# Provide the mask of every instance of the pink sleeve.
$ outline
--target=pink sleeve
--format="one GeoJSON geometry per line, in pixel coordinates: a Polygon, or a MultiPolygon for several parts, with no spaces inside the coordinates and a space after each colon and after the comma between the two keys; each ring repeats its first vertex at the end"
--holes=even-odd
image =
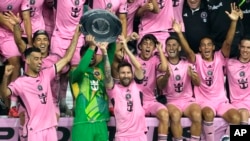
{"type": "Polygon", "coordinates": [[[29,10],[31,8],[29,2],[29,0],[22,0],[21,9],[21,11],[29,10]]]}
{"type": "Polygon", "coordinates": [[[53,80],[56,76],[57,72],[56,71],[56,65],[52,65],[51,67],[46,68],[43,70],[43,74],[49,78],[51,80],[53,80]]]}
{"type": "Polygon", "coordinates": [[[123,14],[126,13],[127,13],[127,0],[122,0],[121,4],[119,8],[119,13],[123,14]]]}
{"type": "Polygon", "coordinates": [[[11,91],[11,94],[15,96],[17,96],[21,94],[20,90],[22,90],[21,86],[18,85],[20,84],[16,81],[12,82],[8,85],[8,87],[11,91]]]}

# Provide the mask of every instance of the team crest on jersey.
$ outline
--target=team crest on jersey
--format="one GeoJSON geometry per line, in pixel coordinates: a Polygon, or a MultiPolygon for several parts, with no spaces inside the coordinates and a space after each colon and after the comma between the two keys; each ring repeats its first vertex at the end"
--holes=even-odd
{"type": "Polygon", "coordinates": [[[37,88],[40,92],[41,91],[43,90],[43,87],[40,85],[38,85],[37,88]]]}
{"type": "Polygon", "coordinates": [[[176,82],[177,81],[181,80],[181,76],[180,75],[176,75],[175,78],[176,82]]]}
{"type": "Polygon", "coordinates": [[[239,73],[240,79],[238,81],[239,86],[241,89],[245,89],[248,88],[248,80],[249,79],[245,78],[245,73],[246,72],[242,71],[239,73]]]}
{"type": "Polygon", "coordinates": [[[7,8],[8,11],[10,11],[14,8],[13,7],[12,5],[8,5],[7,8]]]}
{"type": "Polygon", "coordinates": [[[201,15],[200,15],[204,23],[208,22],[207,21],[207,15],[208,17],[207,12],[202,12],[201,15]]]}
{"type": "Polygon", "coordinates": [[[34,0],[30,0],[30,5],[35,5],[36,1],[34,0]]]}
{"type": "Polygon", "coordinates": [[[99,84],[97,80],[96,81],[94,80],[90,80],[91,90],[96,91],[99,89],[99,84]]]}
{"type": "Polygon", "coordinates": [[[213,71],[209,70],[207,72],[207,77],[205,78],[206,84],[207,86],[211,86],[213,83],[213,71]]]}

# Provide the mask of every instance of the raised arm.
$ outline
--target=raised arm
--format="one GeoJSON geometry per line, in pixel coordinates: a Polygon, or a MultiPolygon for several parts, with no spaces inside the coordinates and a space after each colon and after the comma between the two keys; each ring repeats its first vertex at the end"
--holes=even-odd
{"type": "Polygon", "coordinates": [[[121,20],[122,28],[122,35],[126,36],[127,34],[127,14],[125,13],[120,13],[119,16],[120,22],[121,20]]]}
{"type": "Polygon", "coordinates": [[[145,12],[148,12],[159,13],[160,10],[158,5],[157,0],[147,0],[147,2],[142,6],[138,9],[136,15],[140,17],[144,15],[145,12]]]}
{"type": "Polygon", "coordinates": [[[135,69],[134,74],[135,72],[135,77],[140,80],[142,80],[144,77],[144,75],[142,67],[140,63],[129,49],[127,45],[127,40],[123,37],[125,36],[119,36],[119,39],[122,46],[125,52],[128,56],[131,62],[135,69]]]}
{"type": "Polygon", "coordinates": [[[89,66],[91,60],[93,56],[96,46],[95,38],[91,35],[87,35],[85,38],[85,40],[89,47],[86,52],[83,56],[78,65],[71,73],[71,82],[75,82],[76,81],[81,77],[78,76],[82,75],[82,73],[86,71],[86,70],[89,66]]]}
{"type": "Polygon", "coordinates": [[[63,58],[56,63],[57,72],[60,72],[66,64],[68,64],[72,58],[75,51],[75,49],[77,45],[79,37],[81,34],[80,29],[80,25],[77,25],[76,29],[70,44],[66,52],[66,53],[63,58]]]}
{"type": "Polygon", "coordinates": [[[195,61],[195,54],[194,52],[190,47],[187,41],[182,32],[181,28],[181,24],[179,23],[175,20],[173,22],[173,29],[177,34],[181,43],[181,46],[186,53],[187,55],[187,59],[192,63],[196,62],[195,61]]]}
{"type": "Polygon", "coordinates": [[[231,3],[231,12],[230,14],[227,10],[226,13],[231,20],[231,23],[229,29],[227,33],[226,38],[223,43],[221,50],[223,54],[225,57],[229,57],[231,50],[232,41],[233,41],[236,29],[237,22],[239,18],[240,14],[240,10],[237,7],[235,3],[231,3]]]}
{"type": "Polygon", "coordinates": [[[158,68],[158,71],[162,72],[166,72],[167,70],[168,65],[167,60],[163,52],[162,48],[162,44],[158,43],[156,46],[159,53],[161,63],[158,68]]]}
{"type": "Polygon", "coordinates": [[[28,45],[31,46],[32,46],[33,42],[32,44],[32,28],[30,16],[30,11],[28,10],[24,11],[22,11],[22,15],[23,19],[25,32],[27,36],[28,41],[28,45]]]}
{"type": "Polygon", "coordinates": [[[103,42],[98,45],[102,52],[103,57],[104,61],[104,70],[105,80],[104,78],[105,83],[105,87],[108,89],[112,89],[114,85],[114,83],[113,79],[111,75],[111,67],[107,52],[107,50],[108,42],[103,42]]]}
{"type": "Polygon", "coordinates": [[[14,67],[15,66],[10,65],[6,65],[5,68],[4,74],[2,82],[0,86],[0,97],[8,97],[11,93],[11,92],[7,85],[8,85],[8,80],[13,71],[14,67]]]}
{"type": "Polygon", "coordinates": [[[14,29],[13,28],[14,32],[13,30],[14,34],[14,39],[17,46],[21,54],[22,53],[25,51],[25,50],[27,46],[27,45],[22,39],[22,33],[20,25],[21,20],[18,12],[16,17],[16,15],[14,15],[11,11],[7,13],[6,12],[5,17],[13,27],[14,29]]]}

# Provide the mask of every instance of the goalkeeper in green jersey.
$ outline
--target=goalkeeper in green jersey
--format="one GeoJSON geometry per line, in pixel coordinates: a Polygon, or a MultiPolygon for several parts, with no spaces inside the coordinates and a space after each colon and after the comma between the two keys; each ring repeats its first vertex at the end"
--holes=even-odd
{"type": "Polygon", "coordinates": [[[112,63],[113,58],[116,46],[116,44],[114,43],[109,44],[105,42],[100,43],[96,43],[94,37],[88,34],[86,37],[87,46],[82,47],[80,54],[82,58],[77,68],[70,73],[70,80],[71,90],[75,100],[75,115],[72,130],[72,141],[77,141],[81,140],[88,141],[107,141],[108,139],[107,121],[109,120],[109,116],[108,97],[106,93],[104,81],[104,63],[112,63]],[[98,50],[97,45],[101,50],[103,55],[96,54],[97,50],[98,50]],[[106,48],[103,46],[108,46],[106,48]]]}

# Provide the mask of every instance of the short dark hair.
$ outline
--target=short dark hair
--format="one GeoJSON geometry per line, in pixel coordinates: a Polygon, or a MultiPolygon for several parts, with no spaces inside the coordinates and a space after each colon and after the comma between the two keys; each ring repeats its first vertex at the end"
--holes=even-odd
{"type": "Polygon", "coordinates": [[[201,39],[202,40],[206,38],[211,40],[213,44],[215,44],[214,39],[213,37],[209,35],[204,35],[206,36],[202,36],[200,39],[200,44],[201,43],[201,39]]]}
{"type": "Polygon", "coordinates": [[[165,40],[165,43],[166,45],[169,40],[175,40],[179,43],[177,44],[181,44],[179,38],[175,36],[170,36],[165,40]]]}
{"type": "Polygon", "coordinates": [[[139,46],[141,45],[144,40],[152,40],[153,41],[155,45],[159,43],[159,42],[156,37],[152,34],[147,34],[145,35],[144,35],[140,41],[139,46]]]}
{"type": "Polygon", "coordinates": [[[37,30],[33,35],[32,41],[34,42],[37,37],[37,36],[42,35],[48,36],[47,37],[49,40],[49,33],[48,35],[47,31],[43,30],[37,30]]]}
{"type": "Polygon", "coordinates": [[[125,67],[126,67],[126,66],[130,68],[130,69],[132,73],[132,65],[127,61],[125,60],[121,62],[118,64],[118,70],[119,72],[120,68],[125,67]]]}
{"type": "MultiPolygon", "coordinates": [[[[86,44],[82,46],[80,50],[80,56],[83,57],[83,56],[87,50],[88,50],[89,46],[90,45],[86,44]]],[[[95,52],[97,52],[98,48],[97,46],[95,49],[95,52]]]]}
{"type": "Polygon", "coordinates": [[[29,47],[31,48],[27,48],[24,53],[26,59],[32,52],[36,52],[41,53],[41,50],[39,48],[35,47],[29,47]]]}
{"type": "Polygon", "coordinates": [[[250,41],[250,36],[246,35],[246,36],[241,37],[240,42],[243,40],[247,40],[250,41]]]}

